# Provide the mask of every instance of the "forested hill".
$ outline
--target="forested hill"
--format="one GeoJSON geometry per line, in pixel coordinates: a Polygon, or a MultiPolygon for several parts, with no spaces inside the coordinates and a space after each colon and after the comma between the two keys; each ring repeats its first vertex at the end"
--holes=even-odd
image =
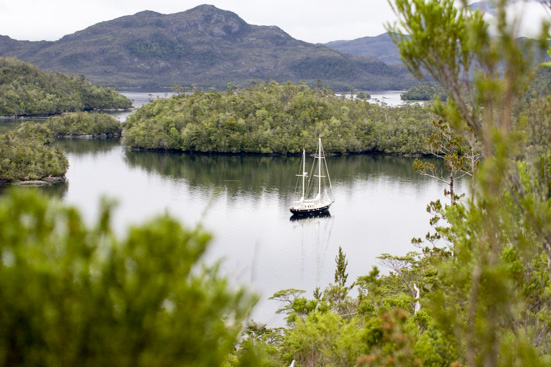
{"type": "Polygon", "coordinates": [[[0,116],[16,116],[49,115],[70,111],[114,109],[126,109],[132,107],[132,103],[129,99],[112,89],[92,84],[83,77],[73,77],[53,72],[48,72],[41,70],[33,65],[14,58],[0,58],[0,116]]]}
{"type": "Polygon", "coordinates": [[[389,34],[385,33],[374,37],[364,37],[352,40],[344,40],[334,41],[324,44],[340,52],[347,53],[354,55],[368,57],[375,57],[384,62],[390,65],[402,65],[398,48],[393,42],[389,34]]]}
{"type": "Polygon", "coordinates": [[[342,53],[320,44],[315,45],[294,39],[278,27],[250,25],[234,13],[208,5],[202,5],[187,11],[168,15],[146,11],[97,24],[53,42],[39,42],[17,41],[5,36],[0,38],[0,56],[15,56],[47,70],[84,75],[93,82],[120,87],[147,87],[195,84],[200,87],[226,88],[227,84],[249,85],[252,80],[302,81],[313,84],[319,79],[326,85],[336,90],[359,89],[405,89],[417,83],[404,67],[390,66],[373,57],[360,57],[342,53]]]}

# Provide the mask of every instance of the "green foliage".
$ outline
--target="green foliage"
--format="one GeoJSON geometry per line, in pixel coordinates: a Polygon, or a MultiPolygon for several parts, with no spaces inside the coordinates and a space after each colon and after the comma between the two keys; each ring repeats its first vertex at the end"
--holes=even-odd
{"type": "Polygon", "coordinates": [[[59,148],[50,145],[50,131],[44,126],[40,124],[27,123],[22,124],[17,130],[12,131],[0,136],[0,181],[18,181],[37,180],[49,177],[64,177],[68,168],[68,163],[67,159],[59,148]]]}
{"type": "Polygon", "coordinates": [[[286,320],[289,325],[293,325],[299,318],[304,319],[304,317],[317,308],[319,300],[318,299],[310,300],[309,299],[299,296],[306,291],[294,289],[285,289],[277,292],[271,297],[269,299],[285,303],[283,307],[277,310],[277,313],[287,313],[286,320]]]}
{"type": "Polygon", "coordinates": [[[390,153],[413,154],[426,152],[423,142],[433,131],[429,111],[420,106],[408,106],[400,108],[381,107],[358,99],[353,100],[336,96],[322,85],[312,89],[305,85],[281,84],[274,82],[257,83],[246,89],[229,88],[225,93],[214,91],[206,93],[198,91],[185,95],[181,94],[165,99],[159,99],[139,109],[125,123],[124,144],[131,147],[146,149],[162,149],[188,151],[238,153],[300,153],[304,146],[308,152],[315,149],[319,134],[323,137],[325,151],[331,153],[351,153],[373,151],[390,153]]]}
{"type": "Polygon", "coordinates": [[[364,91],[360,92],[356,95],[357,96],[355,97],[363,100],[370,99],[371,97],[371,95],[367,92],[362,92],[364,91]]]}
{"type": "Polygon", "coordinates": [[[414,252],[400,258],[386,254],[380,258],[383,265],[391,267],[393,272],[382,276],[376,267],[367,275],[359,277],[352,287],[346,285],[346,269],[348,262],[341,248],[336,258],[335,284],[328,285],[323,292],[316,290],[313,299],[304,298],[302,290],[290,289],[277,292],[272,299],[285,302],[285,307],[279,310],[288,314],[288,329],[282,334],[275,330],[262,329],[258,334],[278,337],[271,340],[267,337],[254,339],[264,348],[271,349],[270,359],[281,356],[280,365],[287,365],[294,359],[298,366],[338,366],[365,365],[384,366],[399,365],[448,366],[459,358],[454,340],[446,328],[436,322],[429,312],[422,310],[414,315],[413,283],[421,286],[423,304],[432,303],[432,293],[439,288],[441,282],[438,278],[437,265],[450,258],[450,253],[437,249],[425,251],[424,257],[414,252]],[[355,284],[359,292],[358,297],[352,297],[349,292],[355,284]],[[308,309],[303,306],[308,304],[313,305],[308,309]]]}
{"type": "Polygon", "coordinates": [[[547,67],[541,67],[536,70],[534,78],[530,85],[527,95],[530,96],[534,96],[545,97],[551,94],[551,64],[547,67]]]}
{"type": "Polygon", "coordinates": [[[422,366],[421,361],[413,356],[413,352],[414,338],[410,336],[406,330],[407,326],[408,315],[400,309],[395,309],[382,315],[381,335],[381,345],[374,349],[370,355],[361,357],[358,361],[358,366],[422,366]]]}
{"type": "MultiPolygon", "coordinates": [[[[140,226],[131,227],[122,239],[117,238],[111,227],[112,202],[104,201],[95,226],[87,227],[77,209],[61,205],[34,194],[20,190],[11,191],[0,199],[0,364],[24,366],[96,366],[100,365],[139,366],[163,365],[170,366],[219,366],[228,360],[237,342],[244,321],[256,299],[242,289],[237,289],[218,275],[217,267],[198,266],[211,237],[200,229],[188,230],[166,215],[155,218],[140,226]]],[[[252,352],[243,354],[251,358],[252,352]]]]}
{"type": "Polygon", "coordinates": [[[57,73],[43,71],[32,65],[21,61],[15,58],[0,58],[0,116],[16,116],[51,115],[69,111],[75,111],[105,109],[127,109],[131,107],[132,102],[114,90],[97,85],[93,85],[83,77],[72,77],[57,73]]]}
{"type": "Polygon", "coordinates": [[[265,324],[260,324],[253,321],[249,321],[245,333],[243,341],[240,344],[240,348],[236,350],[228,360],[227,366],[249,366],[253,367],[258,366],[278,366],[287,365],[292,362],[287,360],[289,356],[282,355],[279,350],[284,339],[283,332],[283,328],[279,328],[271,329],[267,328],[265,324]]]}
{"type": "Polygon", "coordinates": [[[285,339],[284,348],[286,352],[291,354],[299,366],[353,366],[365,348],[362,344],[358,342],[362,339],[362,330],[360,326],[358,318],[345,318],[333,312],[313,312],[308,315],[304,321],[299,320],[294,328],[289,331],[285,339]]]}
{"type": "MultiPolygon", "coordinates": [[[[448,125],[455,135],[480,144],[481,164],[473,169],[474,181],[472,197],[466,204],[461,203],[444,208],[433,205],[441,217],[448,225],[437,227],[438,237],[445,240],[454,255],[438,263],[439,279],[427,305],[441,331],[447,332],[450,340],[455,341],[459,362],[472,366],[544,365],[547,348],[542,348],[541,340],[550,340],[549,328],[540,326],[535,315],[542,310],[541,302],[548,297],[543,287],[533,289],[530,297],[522,282],[547,284],[548,280],[541,276],[541,264],[534,264],[533,259],[551,258],[548,243],[535,223],[548,216],[547,197],[532,192],[543,192],[539,183],[548,182],[547,174],[531,175],[516,162],[529,152],[521,146],[523,136],[532,144],[547,127],[544,123],[541,130],[535,128],[540,121],[521,115],[522,99],[533,74],[533,59],[515,33],[518,29],[517,20],[507,16],[506,1],[495,1],[495,33],[490,37],[489,26],[478,11],[470,12],[466,0],[458,8],[452,0],[396,0],[394,7],[400,26],[388,27],[397,33],[394,38],[409,69],[421,76],[421,70],[427,70],[448,94],[448,102],[444,104],[437,100],[433,109],[448,125]]],[[[531,105],[527,111],[539,111],[539,106],[531,105]]],[[[461,163],[459,153],[454,163],[461,163]]],[[[541,44],[548,44],[542,36],[541,44]]]]}
{"type": "Polygon", "coordinates": [[[456,181],[466,175],[473,176],[474,172],[478,165],[480,157],[479,148],[476,138],[472,134],[468,134],[468,139],[455,133],[446,122],[441,119],[433,122],[436,129],[435,133],[430,135],[425,142],[431,154],[443,160],[444,164],[439,167],[434,163],[423,161],[416,159],[413,165],[414,169],[422,174],[436,179],[441,182],[446,183],[449,187],[443,192],[450,197],[450,201],[452,205],[462,196],[454,192],[454,185],[456,181]]]}
{"type": "Polygon", "coordinates": [[[341,315],[349,315],[353,313],[356,307],[349,296],[349,292],[355,285],[347,286],[346,283],[348,276],[346,272],[348,261],[341,247],[339,247],[339,252],[335,259],[336,269],[334,278],[335,282],[327,287],[319,297],[325,304],[325,308],[330,309],[341,315]]]}
{"type": "Polygon", "coordinates": [[[46,125],[53,135],[69,136],[74,135],[91,135],[95,136],[103,134],[120,135],[122,128],[121,123],[116,119],[107,114],[102,113],[77,112],[73,113],[66,113],[62,115],[49,117],[47,121],[46,125]]]}
{"type": "Polygon", "coordinates": [[[522,131],[522,142],[521,151],[525,159],[529,161],[538,160],[540,156],[547,154],[549,143],[549,138],[551,135],[551,96],[547,95],[540,97],[528,98],[524,101],[522,110],[519,117],[519,127],[522,131]]]}
{"type": "Polygon", "coordinates": [[[346,283],[348,276],[347,272],[346,274],[346,269],[348,265],[348,260],[346,260],[346,256],[343,251],[341,247],[339,247],[338,255],[335,259],[336,266],[335,277],[335,284],[339,285],[340,287],[344,287],[346,283]]]}
{"type": "Polygon", "coordinates": [[[431,84],[425,84],[427,85],[416,86],[409,89],[405,92],[400,95],[402,100],[427,101],[435,99],[436,95],[441,101],[446,101],[447,97],[446,92],[442,88],[437,85],[431,84]]]}

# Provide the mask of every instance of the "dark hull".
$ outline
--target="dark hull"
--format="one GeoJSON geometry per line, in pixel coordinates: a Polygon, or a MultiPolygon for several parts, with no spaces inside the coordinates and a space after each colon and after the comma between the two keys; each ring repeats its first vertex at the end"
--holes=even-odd
{"type": "Polygon", "coordinates": [[[309,220],[315,218],[326,218],[331,217],[329,210],[326,211],[321,213],[306,215],[294,215],[296,214],[291,215],[290,220],[291,221],[296,221],[309,220]]]}
{"type": "Polygon", "coordinates": [[[298,216],[310,216],[319,215],[325,213],[327,213],[331,204],[325,206],[316,208],[306,209],[299,209],[291,208],[290,210],[293,215],[298,216]]]}

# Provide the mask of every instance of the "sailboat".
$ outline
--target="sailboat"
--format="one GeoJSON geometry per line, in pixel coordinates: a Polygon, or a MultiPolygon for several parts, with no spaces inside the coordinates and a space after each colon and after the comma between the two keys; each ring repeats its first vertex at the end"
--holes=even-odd
{"type": "Polygon", "coordinates": [[[328,212],[331,205],[334,201],[332,198],[332,188],[326,161],[320,137],[318,143],[318,147],[317,152],[314,157],[314,162],[312,166],[313,176],[316,180],[310,180],[310,176],[306,170],[306,151],[303,149],[301,165],[301,173],[296,176],[303,178],[301,186],[302,195],[300,199],[294,202],[290,208],[291,213],[296,216],[320,215],[328,212]],[[306,198],[310,191],[314,191],[311,198],[306,198]],[[313,181],[316,181],[317,186],[311,185],[313,181]]]}

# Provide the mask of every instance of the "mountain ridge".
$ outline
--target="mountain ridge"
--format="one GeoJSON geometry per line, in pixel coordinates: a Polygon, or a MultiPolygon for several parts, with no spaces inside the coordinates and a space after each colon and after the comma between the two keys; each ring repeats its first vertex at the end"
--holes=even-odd
{"type": "Polygon", "coordinates": [[[162,14],[152,11],[145,11],[98,23],[55,41],[45,41],[35,42],[14,40],[6,36],[0,36],[0,56],[15,56],[46,70],[83,75],[93,82],[118,87],[164,87],[195,84],[200,87],[224,88],[230,83],[243,86],[254,80],[269,80],[314,83],[319,80],[336,90],[345,90],[351,87],[363,90],[388,89],[405,89],[418,82],[402,66],[390,66],[375,58],[364,58],[343,53],[321,44],[312,44],[295,39],[277,26],[261,26],[248,24],[235,13],[208,5],[201,5],[186,11],[170,14],[162,14]]]}
{"type": "Polygon", "coordinates": [[[333,41],[323,44],[340,52],[347,53],[358,56],[370,57],[374,57],[390,65],[402,65],[398,48],[393,42],[388,32],[375,36],[368,36],[350,40],[341,40],[333,41]]]}

